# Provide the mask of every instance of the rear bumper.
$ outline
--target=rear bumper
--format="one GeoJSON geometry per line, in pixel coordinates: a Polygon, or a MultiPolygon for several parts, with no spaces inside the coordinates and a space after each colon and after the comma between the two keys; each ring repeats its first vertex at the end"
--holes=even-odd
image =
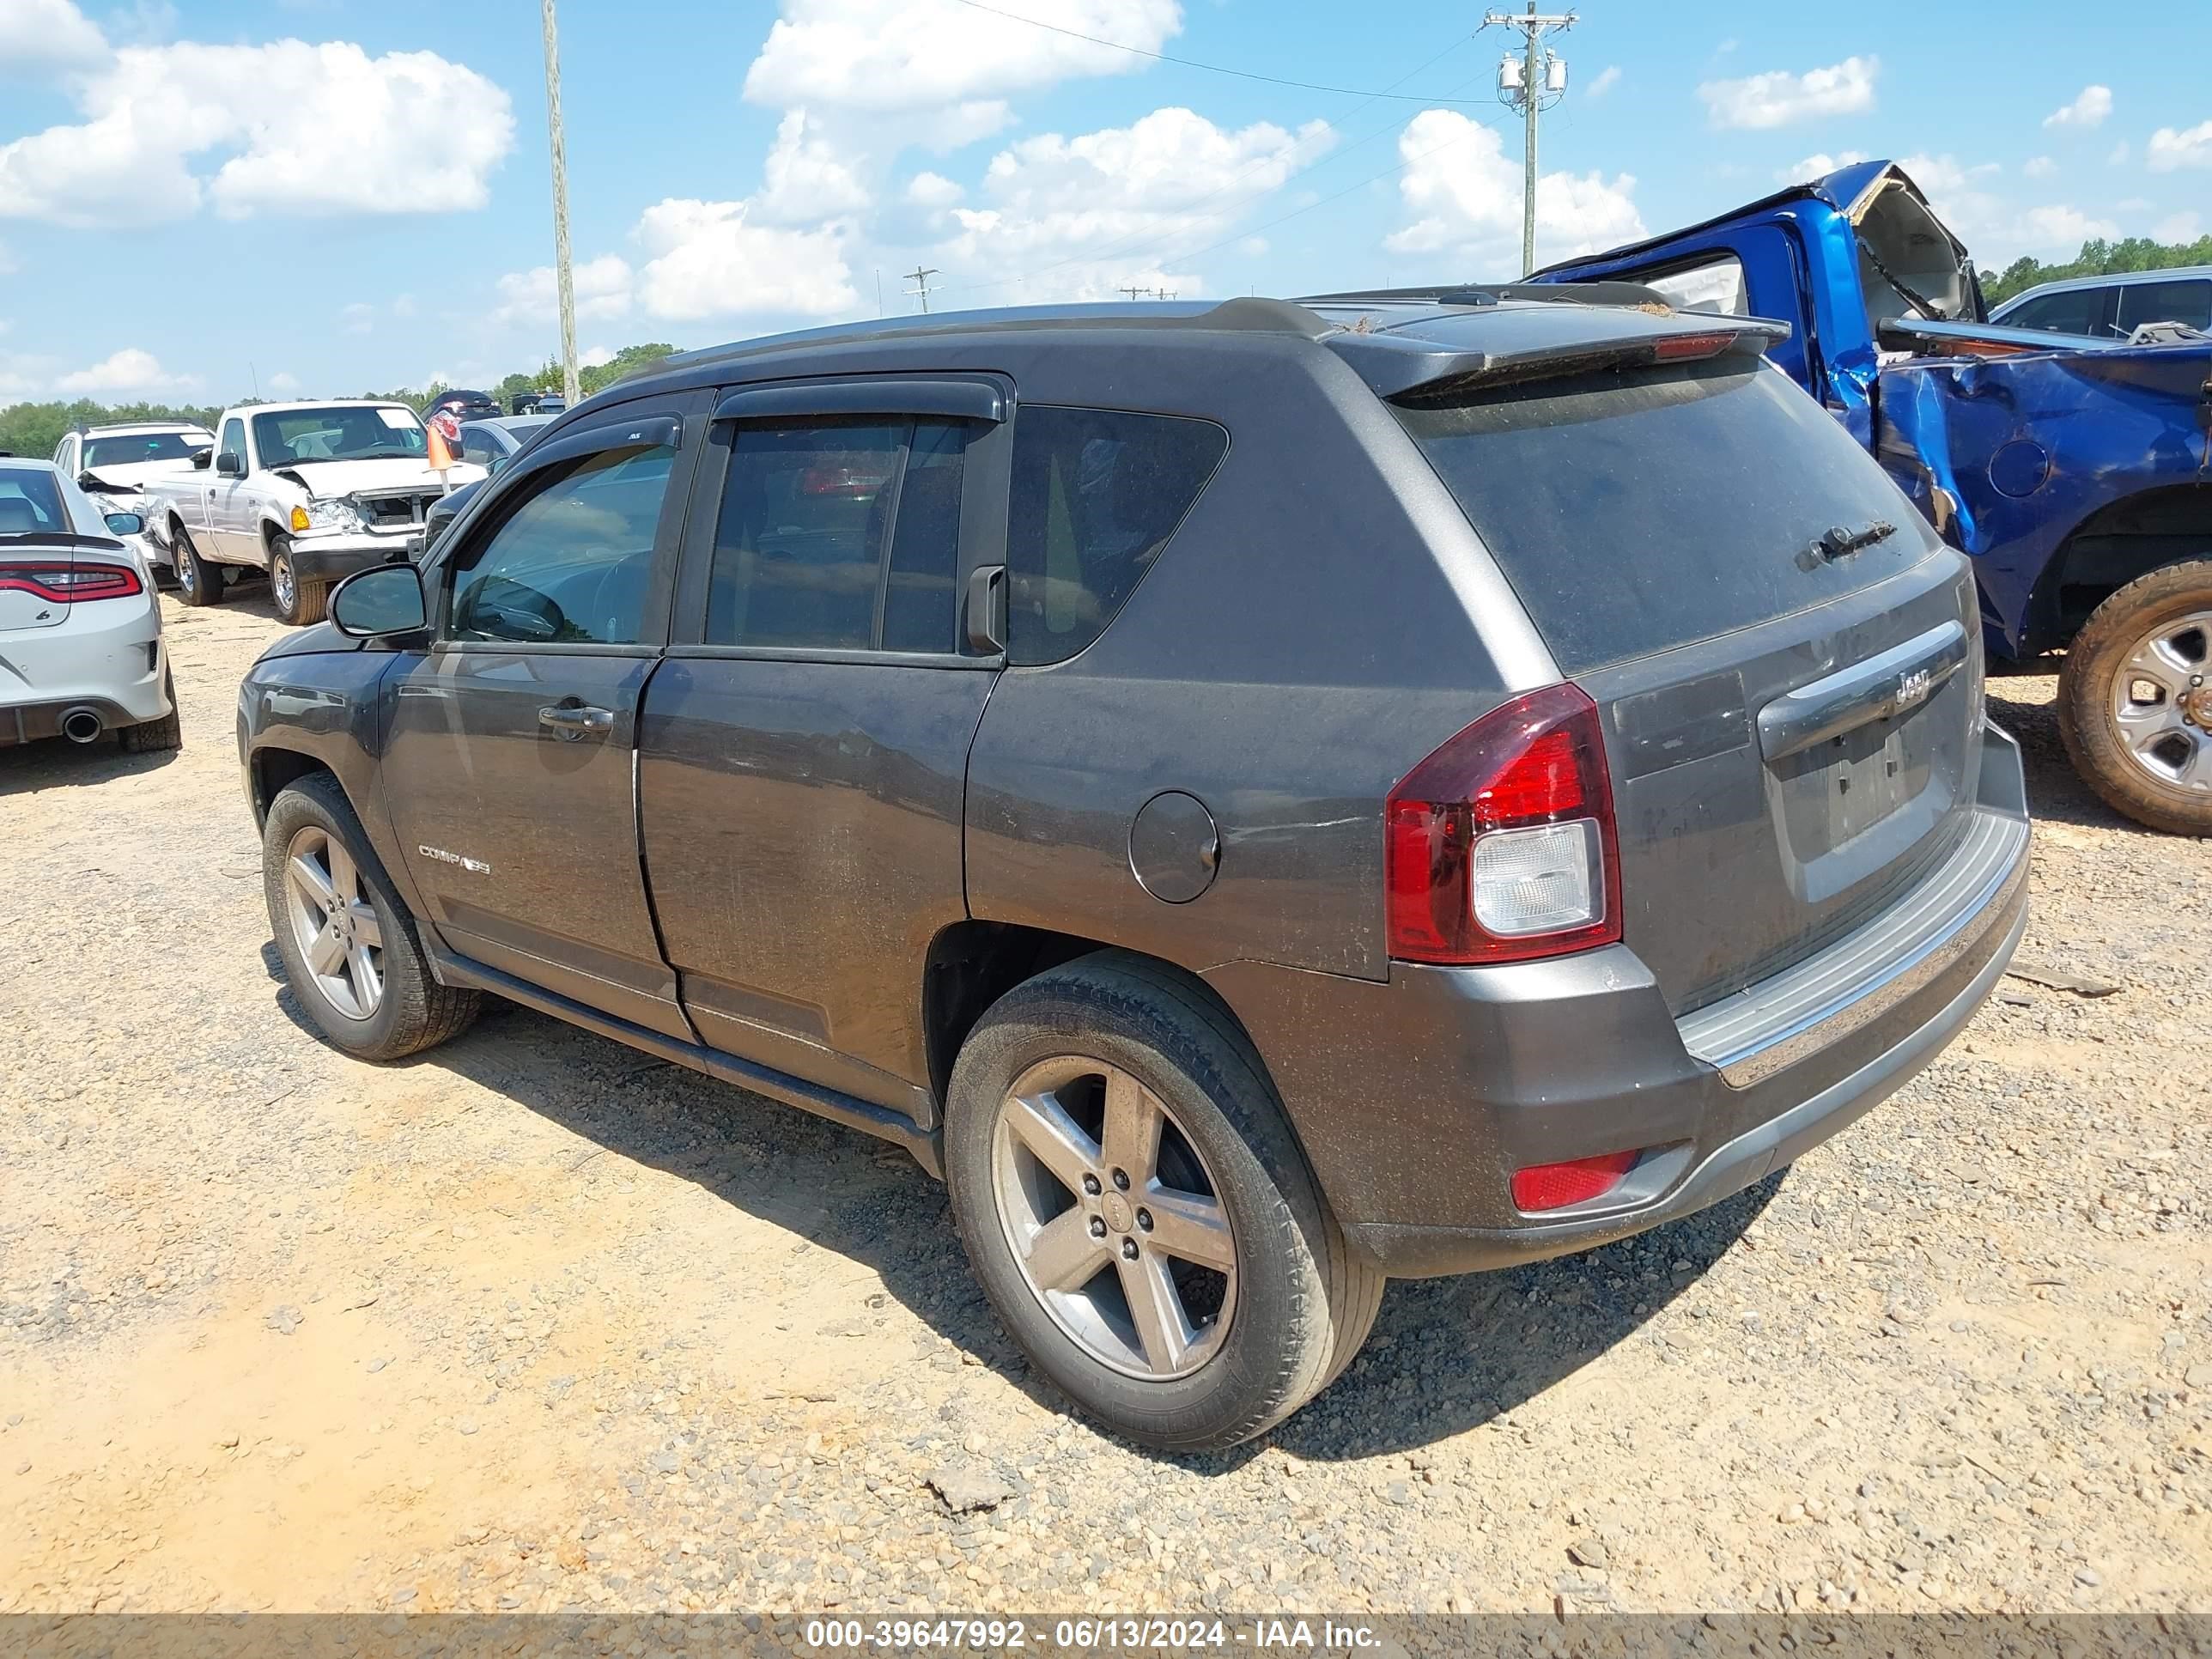
{"type": "MultiPolygon", "coordinates": [[[[63,718],[76,709],[88,708],[99,716],[103,732],[160,720],[170,712],[165,646],[161,636],[159,614],[149,602],[113,623],[100,625],[76,614],[54,628],[12,635],[0,653],[0,747],[59,736],[63,718]]],[[[119,599],[100,603],[126,608],[131,602],[119,599]]],[[[78,606],[76,612],[96,611],[98,606],[78,606]]]]}
{"type": "Polygon", "coordinates": [[[1209,976],[1253,1031],[1332,1206],[1353,1243],[1393,1276],[1419,1277],[1514,1265],[1593,1248],[1698,1211],[1753,1183],[1856,1121],[1925,1066],[1972,1015],[2004,970],[2027,924],[2028,843],[2017,745],[1991,727],[1984,757],[1979,817],[1956,852],[1895,910],[1750,994],[1762,1019],[1671,1016],[1657,983],[1632,951],[1619,945],[1552,962],[1468,970],[1395,964],[1386,984],[1234,965],[1209,976]],[[1529,1217],[1513,1206],[1509,1182],[1516,1169],[1629,1149],[1647,1150],[1620,1188],[1577,1206],[1529,1217]],[[1819,997],[1820,964],[1840,975],[1860,952],[1857,995],[1819,997]],[[1924,893],[1940,895],[1953,877],[1951,902],[1923,906],[1916,934],[1898,925],[1924,893]],[[1869,940],[1884,943],[1878,965],[1867,970],[1869,940]],[[1717,1033],[1735,1045],[1705,1059],[1717,1033]]]}

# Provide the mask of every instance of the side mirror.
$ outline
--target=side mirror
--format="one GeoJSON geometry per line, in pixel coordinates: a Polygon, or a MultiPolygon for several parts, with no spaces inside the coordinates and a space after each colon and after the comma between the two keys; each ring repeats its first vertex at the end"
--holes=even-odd
{"type": "Polygon", "coordinates": [[[129,513],[114,513],[105,515],[105,523],[110,532],[118,537],[133,536],[142,534],[145,528],[143,518],[139,514],[129,513]]]}
{"type": "Polygon", "coordinates": [[[191,454],[190,464],[194,470],[204,471],[209,469],[212,454],[212,450],[204,448],[196,450],[191,454]]]}
{"type": "Polygon", "coordinates": [[[218,474],[226,477],[237,477],[244,476],[246,471],[245,457],[235,452],[224,452],[217,455],[215,465],[218,474]]]}
{"type": "Polygon", "coordinates": [[[339,631],[351,637],[368,639],[418,631],[428,626],[426,597],[420,573],[413,564],[392,564],[372,568],[347,577],[331,592],[329,616],[339,631]]]}

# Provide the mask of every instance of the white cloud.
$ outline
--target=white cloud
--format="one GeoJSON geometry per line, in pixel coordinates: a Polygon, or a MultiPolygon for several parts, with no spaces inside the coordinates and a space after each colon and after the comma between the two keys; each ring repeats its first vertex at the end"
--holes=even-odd
{"type": "MultiPolygon", "coordinates": [[[[84,119],[0,143],[0,215],[82,226],[183,216],[209,202],[227,218],[270,212],[310,214],[425,212],[479,209],[489,200],[489,176],[514,146],[514,122],[507,94],[480,74],[429,52],[392,52],[374,59],[357,44],[288,40],[258,46],[184,43],[106,48],[64,82],[84,119]],[[396,137],[435,131],[436,144],[398,141],[396,137]]],[[[0,21],[0,47],[25,14],[63,43],[100,36],[69,0],[10,0],[0,21]]]]}
{"type": "Polygon", "coordinates": [[[2110,88],[2101,84],[2092,84],[2084,88],[2075,99],[2044,118],[2043,127],[2076,127],[2093,131],[2108,118],[2113,107],[2113,97],[2110,88]]]}
{"type": "Polygon", "coordinates": [[[2074,253],[2083,241],[2094,238],[2112,239],[2119,234],[2119,228],[2112,221],[2092,217],[2069,205],[2056,204],[2032,208],[2021,216],[2014,231],[2014,244],[2021,248],[2035,252],[2074,253]]]}
{"type": "Polygon", "coordinates": [[[603,345],[586,349],[580,353],[578,360],[580,368],[592,368],[603,366],[614,361],[616,355],[614,349],[603,345]]]}
{"type": "Polygon", "coordinates": [[[1698,95],[1707,106],[1711,125],[1720,128],[1769,129],[1816,117],[1861,112],[1873,108],[1879,58],[1854,55],[1832,66],[1811,70],[1801,75],[1777,70],[1737,79],[1707,82],[1698,87],[1698,95]]]}
{"type": "Polygon", "coordinates": [[[1589,98],[1602,97],[1619,83],[1623,72],[1618,65],[1607,65],[1595,76],[1584,89],[1584,95],[1589,98]]]}
{"type": "Polygon", "coordinates": [[[1818,179],[1842,168],[1869,160],[1866,152],[1847,149],[1837,155],[1818,151],[1778,172],[1777,178],[1785,183],[1807,182],[1818,179]]]}
{"type": "Polygon", "coordinates": [[[670,198],[646,210],[636,228],[636,237],[651,258],[636,272],[636,295],[647,313],[671,321],[742,316],[831,317],[853,310],[859,305],[842,254],[842,233],[835,227],[808,230],[751,223],[749,203],[670,198]]]}
{"type": "Polygon", "coordinates": [[[2165,172],[2185,167],[2212,167],[2212,119],[2185,130],[2162,127],[2154,132],[2147,145],[2146,161],[2152,171],[2165,172]]]}
{"type": "Polygon", "coordinates": [[[185,389],[196,383],[190,376],[167,374],[155,357],[140,348],[127,348],[117,351],[101,362],[57,379],[54,390],[67,396],[91,395],[147,394],[185,389]]]}
{"type": "Polygon", "coordinates": [[[0,7],[0,78],[41,79],[55,74],[97,69],[109,60],[107,41],[70,0],[9,0],[0,7]]]}
{"type": "Polygon", "coordinates": [[[925,171],[915,176],[908,182],[903,198],[911,205],[931,210],[941,210],[951,206],[963,198],[965,191],[960,185],[933,172],[925,171]]]}
{"type": "MultiPolygon", "coordinates": [[[[1392,252],[1442,254],[1458,268],[1428,271],[1429,280],[1489,276],[1518,267],[1523,191],[1522,164],[1506,155],[1498,131],[1456,112],[1428,109],[1415,117],[1401,135],[1399,151],[1408,165],[1400,180],[1401,196],[1412,222],[1385,240],[1392,252]]],[[[1636,179],[1625,173],[1608,180],[1595,171],[1582,176],[1563,172],[1541,174],[1537,185],[1536,214],[1540,262],[1610,246],[1644,235],[1646,228],[1632,198],[1636,179]]]]}
{"type": "Polygon", "coordinates": [[[865,210],[871,204],[871,192],[858,175],[855,159],[842,155],[819,131],[809,137],[810,116],[802,109],[792,109],[783,117],[764,165],[764,189],[753,201],[752,212],[764,222],[782,224],[812,223],[865,210]]]}
{"type": "Polygon", "coordinates": [[[1018,298],[1107,299],[1123,286],[1166,288],[1192,298],[1202,285],[1195,274],[1163,270],[1158,263],[1170,250],[1216,240],[1249,202],[1279,187],[1297,170],[1334,145],[1336,136],[1324,121],[1310,122],[1294,133],[1267,121],[1229,131],[1183,107],[1155,110],[1131,125],[1069,137],[1055,133],[1024,139],[994,155],[980,186],[988,206],[953,210],[958,233],[933,253],[948,272],[1018,270],[1026,274],[1018,298]]]}
{"type": "Polygon", "coordinates": [[[301,383],[296,376],[288,372],[281,371],[270,375],[267,384],[270,391],[288,393],[297,392],[301,388],[301,383]]]}
{"type": "MultiPolygon", "coordinates": [[[[996,131],[1010,118],[1004,97],[1071,77],[1128,73],[1146,67],[1141,58],[948,0],[783,0],[783,11],[744,78],[744,94],[750,101],[788,108],[823,106],[879,112],[929,112],[935,143],[966,142],[996,131]]],[[[1182,27],[1179,0],[1021,0],[1024,16],[1146,51],[1158,52],[1182,27]]]]}
{"type": "Polygon", "coordinates": [[[2041,179],[2054,176],[2058,169],[2053,159],[2046,155],[2038,155],[2029,159],[2023,166],[2022,170],[2025,176],[2033,179],[2041,179]]]}
{"type": "MultiPolygon", "coordinates": [[[[572,288],[576,314],[580,319],[617,319],[629,314],[633,295],[633,275],[629,263],[618,255],[608,254],[572,267],[572,288]]],[[[499,276],[495,285],[498,300],[492,312],[492,320],[500,324],[544,324],[558,319],[557,276],[554,267],[548,265],[499,276]]]]}
{"type": "Polygon", "coordinates": [[[2196,212],[2185,210],[2169,216],[2154,225],[2152,233],[2154,239],[2166,242],[2188,243],[2195,241],[2205,234],[2203,219],[2196,212]]]}

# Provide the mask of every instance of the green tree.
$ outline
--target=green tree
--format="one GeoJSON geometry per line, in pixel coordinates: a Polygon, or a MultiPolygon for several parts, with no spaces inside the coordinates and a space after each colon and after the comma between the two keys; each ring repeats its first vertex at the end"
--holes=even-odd
{"type": "Polygon", "coordinates": [[[2015,260],[2001,273],[1985,270],[1979,273],[1985,299],[1991,307],[2042,283],[2081,277],[2169,269],[2212,264],[2212,234],[2189,243],[2162,244],[2144,237],[2130,237],[2111,242],[2100,238],[2086,240],[2074,260],[2048,265],[2027,256],[2015,260]]]}

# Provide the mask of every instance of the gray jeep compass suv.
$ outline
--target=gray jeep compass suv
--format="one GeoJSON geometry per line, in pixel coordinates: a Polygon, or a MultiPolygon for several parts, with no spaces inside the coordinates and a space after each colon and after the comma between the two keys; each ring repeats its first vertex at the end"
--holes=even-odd
{"type": "Polygon", "coordinates": [[[570,410],[465,507],[424,562],[359,574],[336,592],[331,623],[286,637],[245,678],[239,729],[276,943],[301,1008],[343,1049],[389,1060],[457,1036],[487,991],[902,1146],[947,1182],[963,1243],[994,1306],[1036,1365],[1113,1430],[1160,1448],[1218,1448],[1269,1429],[1335,1376],[1367,1334],[1386,1278],[1489,1268],[1582,1249],[1713,1204],[1839,1130],[1923,1066],[1982,1001],[2023,927],[2028,832],[2016,745],[1984,720],[1972,575],[1830,416],[1761,361],[1774,327],[1550,288],[1007,311],[838,327],[690,355],[570,410]]]}

